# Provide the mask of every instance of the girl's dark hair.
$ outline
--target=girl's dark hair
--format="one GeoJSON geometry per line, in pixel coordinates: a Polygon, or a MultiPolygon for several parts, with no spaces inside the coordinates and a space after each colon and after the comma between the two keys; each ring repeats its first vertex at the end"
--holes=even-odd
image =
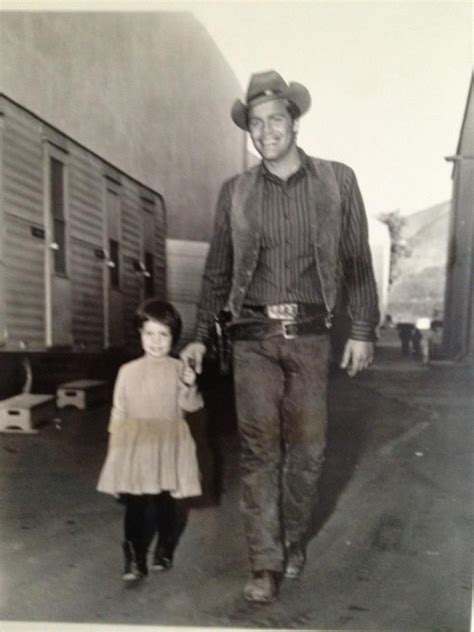
{"type": "Polygon", "coordinates": [[[170,303],[160,300],[152,298],[144,301],[140,304],[136,311],[135,318],[138,329],[141,329],[144,323],[151,320],[156,321],[168,326],[170,329],[174,345],[178,341],[182,328],[182,320],[180,315],[176,309],[170,303]]]}

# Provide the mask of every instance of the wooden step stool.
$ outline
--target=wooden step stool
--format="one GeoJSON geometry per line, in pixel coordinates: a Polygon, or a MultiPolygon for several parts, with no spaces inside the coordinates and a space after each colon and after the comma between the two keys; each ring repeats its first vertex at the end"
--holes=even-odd
{"type": "Polygon", "coordinates": [[[24,393],[0,401],[0,433],[13,432],[36,433],[35,427],[41,422],[54,419],[57,415],[55,398],[54,395],[47,395],[24,393]]]}
{"type": "Polygon", "coordinates": [[[62,408],[66,406],[74,406],[79,409],[84,410],[92,405],[101,403],[107,399],[107,383],[104,381],[83,379],[64,383],[57,387],[57,407],[62,408]]]}

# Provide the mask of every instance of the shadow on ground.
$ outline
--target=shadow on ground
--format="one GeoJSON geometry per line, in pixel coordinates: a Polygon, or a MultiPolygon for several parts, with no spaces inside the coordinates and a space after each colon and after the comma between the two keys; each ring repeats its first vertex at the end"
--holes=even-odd
{"type": "Polygon", "coordinates": [[[329,519],[334,511],[339,497],[351,479],[363,448],[366,435],[367,421],[365,416],[356,407],[346,405],[348,399],[348,390],[352,394],[357,388],[339,368],[332,367],[329,383],[327,443],[325,453],[325,459],[318,487],[315,505],[308,540],[313,539],[329,519]]]}

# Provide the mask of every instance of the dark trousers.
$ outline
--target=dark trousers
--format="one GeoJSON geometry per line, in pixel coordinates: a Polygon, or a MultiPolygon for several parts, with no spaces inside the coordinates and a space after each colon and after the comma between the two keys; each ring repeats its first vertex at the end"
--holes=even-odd
{"type": "Polygon", "coordinates": [[[157,537],[157,548],[162,554],[171,559],[179,539],[185,526],[187,517],[185,509],[167,492],[156,495],[139,495],[125,494],[121,495],[121,499],[125,506],[124,530],[125,540],[131,542],[136,549],[146,553],[156,533],[157,537]]]}
{"type": "Polygon", "coordinates": [[[306,537],[316,496],[317,483],[320,475],[326,439],[327,415],[327,385],[330,341],[328,335],[307,335],[288,340],[279,335],[262,341],[235,341],[233,351],[236,406],[241,444],[241,480],[242,490],[241,505],[248,546],[251,569],[283,571],[285,545],[303,542],[306,537]]]}

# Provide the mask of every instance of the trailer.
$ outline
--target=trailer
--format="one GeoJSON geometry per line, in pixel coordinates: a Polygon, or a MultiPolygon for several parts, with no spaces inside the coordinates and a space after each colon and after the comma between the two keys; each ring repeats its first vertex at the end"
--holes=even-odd
{"type": "Polygon", "coordinates": [[[136,348],[137,340],[133,317],[137,304],[148,296],[166,297],[166,213],[162,195],[132,178],[6,96],[0,94],[0,352],[55,352],[65,350],[74,353],[94,353],[113,349],[130,350],[136,348]]]}

